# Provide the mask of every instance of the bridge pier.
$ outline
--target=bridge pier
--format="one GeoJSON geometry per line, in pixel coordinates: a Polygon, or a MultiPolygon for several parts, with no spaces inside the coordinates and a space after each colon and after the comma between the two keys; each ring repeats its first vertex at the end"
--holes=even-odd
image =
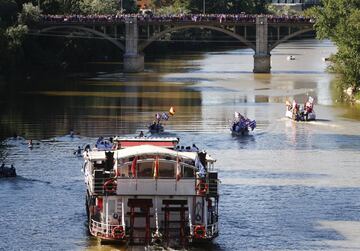
{"type": "Polygon", "coordinates": [[[137,19],[136,17],[134,18],[130,18],[126,19],[125,24],[125,43],[124,66],[124,72],[132,73],[141,72],[144,70],[144,56],[143,54],[139,52],[138,43],[138,30],[137,19]]]}
{"type": "Polygon", "coordinates": [[[269,52],[268,45],[268,28],[267,17],[261,16],[257,16],[256,19],[256,48],[254,58],[254,67],[253,72],[256,73],[270,73],[271,65],[271,56],[269,52]]]}

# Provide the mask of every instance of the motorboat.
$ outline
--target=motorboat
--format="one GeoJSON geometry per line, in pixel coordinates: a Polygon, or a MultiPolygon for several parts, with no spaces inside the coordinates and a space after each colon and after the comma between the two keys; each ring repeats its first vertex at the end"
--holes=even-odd
{"type": "Polygon", "coordinates": [[[84,163],[83,170],[85,175],[86,193],[86,208],[88,219],[89,232],[103,243],[110,242],[118,242],[123,244],[167,246],[185,246],[196,243],[210,242],[219,235],[218,209],[219,197],[218,186],[219,182],[218,173],[214,167],[215,159],[205,152],[190,150],[178,150],[179,139],[172,137],[115,137],[113,141],[115,146],[112,151],[96,150],[87,150],[84,154],[84,163]]]}
{"type": "Polygon", "coordinates": [[[0,178],[16,177],[17,176],[15,167],[12,164],[10,167],[6,167],[5,164],[2,164],[0,167],[0,178]]]}
{"type": "Polygon", "coordinates": [[[289,56],[287,56],[287,60],[290,61],[297,59],[292,55],[289,56]]]}
{"type": "Polygon", "coordinates": [[[152,123],[148,125],[148,129],[150,133],[155,134],[161,133],[164,132],[164,127],[161,121],[168,121],[171,116],[174,116],[175,112],[175,108],[174,107],[170,107],[169,112],[156,113],[155,115],[155,119],[152,123]]]}
{"type": "Polygon", "coordinates": [[[148,128],[149,132],[153,134],[160,133],[164,132],[164,126],[160,123],[153,123],[149,125],[148,128]]]}

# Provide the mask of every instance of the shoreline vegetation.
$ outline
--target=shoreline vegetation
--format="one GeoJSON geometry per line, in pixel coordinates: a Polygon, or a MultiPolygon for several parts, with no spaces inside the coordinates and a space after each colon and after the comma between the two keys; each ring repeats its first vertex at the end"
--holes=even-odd
{"type": "Polygon", "coordinates": [[[331,56],[329,70],[339,74],[340,78],[337,85],[347,97],[346,99],[351,103],[355,103],[360,104],[360,0],[322,0],[322,6],[317,6],[307,11],[307,14],[315,17],[315,22],[314,26],[317,33],[317,38],[322,39],[329,39],[334,42],[338,49],[337,53],[331,56]]]}
{"type": "MultiPolygon", "coordinates": [[[[28,25],[41,19],[41,15],[70,15],[74,14],[89,15],[124,14],[139,13],[135,0],[122,0],[122,6],[113,0],[82,0],[72,1],[54,0],[30,1],[0,0],[0,79],[10,76],[22,77],[26,78],[30,75],[36,76],[36,72],[44,72],[71,73],[85,71],[80,67],[87,62],[100,60],[104,58],[111,61],[120,61],[122,56],[114,52],[115,48],[101,46],[102,41],[91,41],[65,37],[55,39],[32,36],[29,30],[28,25]]],[[[338,52],[330,57],[329,71],[337,73],[341,76],[338,85],[348,97],[346,100],[352,103],[360,103],[360,2],[356,0],[323,0],[321,6],[316,6],[301,12],[295,11],[287,6],[279,9],[262,1],[246,0],[221,0],[207,3],[206,14],[230,14],[237,13],[287,15],[304,15],[310,17],[315,17],[315,28],[318,39],[331,39],[338,48],[338,52]]],[[[203,10],[202,1],[190,0],[153,0],[148,7],[157,15],[202,14],[203,10]]],[[[219,44],[223,42],[215,40],[219,34],[210,31],[193,31],[189,30],[172,34],[170,38],[177,41],[181,38],[191,35],[200,40],[204,39],[219,44]]],[[[163,49],[184,48],[184,44],[170,42],[164,46],[159,46],[163,49]]],[[[198,44],[186,43],[187,49],[196,48],[198,44]]],[[[157,50],[156,42],[152,49],[157,50]]],[[[211,43],[207,44],[211,47],[211,43]]]]}

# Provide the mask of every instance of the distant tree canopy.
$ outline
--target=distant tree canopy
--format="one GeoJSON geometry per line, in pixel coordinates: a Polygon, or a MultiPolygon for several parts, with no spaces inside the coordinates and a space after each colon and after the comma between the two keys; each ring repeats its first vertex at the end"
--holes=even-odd
{"type": "Polygon", "coordinates": [[[251,13],[265,13],[266,9],[267,1],[265,0],[209,0],[153,0],[151,7],[157,12],[161,12],[162,9],[166,8],[168,9],[172,7],[177,6],[177,8],[174,8],[174,14],[180,9],[184,10],[183,12],[199,13],[203,13],[205,8],[205,13],[209,13],[213,14],[220,13],[238,13],[242,12],[251,13]]]}
{"type": "Polygon", "coordinates": [[[331,59],[332,63],[332,69],[337,72],[342,74],[344,81],[347,86],[358,87],[360,86],[360,0],[323,0],[323,7],[318,7],[312,10],[312,14],[316,16],[315,28],[318,36],[321,39],[327,38],[332,40],[338,47],[338,51],[331,59]]]}

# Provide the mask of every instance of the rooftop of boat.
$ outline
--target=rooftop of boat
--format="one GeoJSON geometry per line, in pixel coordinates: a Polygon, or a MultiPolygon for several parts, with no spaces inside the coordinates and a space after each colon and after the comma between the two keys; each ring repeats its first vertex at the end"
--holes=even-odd
{"type": "MultiPolygon", "coordinates": [[[[118,150],[113,151],[115,159],[119,159],[136,156],[147,155],[166,155],[195,160],[197,157],[197,152],[191,152],[177,151],[163,147],[143,143],[142,145],[128,147],[118,150]]],[[[105,151],[91,151],[87,153],[86,158],[92,161],[105,160],[106,156],[105,151]]],[[[209,162],[215,162],[216,160],[207,154],[205,159],[209,162]]]]}

